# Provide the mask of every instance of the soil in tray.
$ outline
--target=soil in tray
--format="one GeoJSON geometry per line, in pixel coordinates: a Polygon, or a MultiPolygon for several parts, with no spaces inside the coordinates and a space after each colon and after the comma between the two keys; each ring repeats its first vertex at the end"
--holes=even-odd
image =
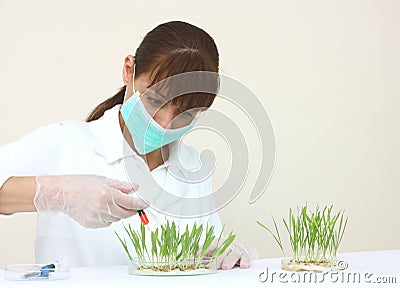
{"type": "Polygon", "coordinates": [[[143,267],[136,267],[136,270],[131,271],[131,274],[144,275],[166,276],[183,275],[196,275],[207,274],[216,273],[216,270],[205,268],[199,268],[195,269],[194,267],[177,267],[173,268],[167,267],[152,267],[147,266],[143,267]]]}
{"type": "Polygon", "coordinates": [[[336,271],[338,270],[337,266],[333,264],[327,262],[323,262],[311,261],[309,262],[292,262],[282,263],[282,269],[288,271],[306,271],[319,272],[336,271]]]}

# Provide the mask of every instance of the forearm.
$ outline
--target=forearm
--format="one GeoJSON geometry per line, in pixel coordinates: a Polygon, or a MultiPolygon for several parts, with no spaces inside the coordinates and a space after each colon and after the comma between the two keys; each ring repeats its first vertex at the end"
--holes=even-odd
{"type": "Polygon", "coordinates": [[[36,211],[33,201],[36,191],[36,181],[34,176],[30,176],[28,177],[12,177],[7,180],[0,189],[0,214],[12,214],[18,212],[32,212],[36,211]]]}

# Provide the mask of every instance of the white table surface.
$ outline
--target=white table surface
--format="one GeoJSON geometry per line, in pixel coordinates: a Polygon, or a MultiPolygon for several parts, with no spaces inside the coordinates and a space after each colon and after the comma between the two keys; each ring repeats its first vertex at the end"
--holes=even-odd
{"type": "MultiPolygon", "coordinates": [[[[300,277],[304,277],[304,273],[288,272],[280,270],[280,258],[254,260],[250,269],[241,269],[237,268],[227,271],[219,270],[217,274],[192,276],[144,276],[128,275],[127,266],[78,267],[71,267],[71,277],[65,280],[19,281],[4,280],[4,270],[0,270],[0,287],[126,287],[141,287],[145,288],[152,287],[172,287],[176,288],[183,287],[205,287],[250,287],[314,287],[400,287],[400,250],[391,250],[389,251],[376,251],[345,253],[338,254],[338,259],[347,262],[348,268],[335,274],[325,275],[324,280],[320,283],[309,285],[308,280],[310,275],[307,275],[306,282],[295,283],[300,277]],[[353,283],[353,273],[360,273],[360,283],[353,283]],[[373,283],[377,281],[396,281],[396,284],[373,283]],[[350,274],[350,281],[346,280],[350,274]],[[270,278],[274,272],[274,278],[270,278]],[[281,275],[277,276],[281,273],[287,273],[281,275]],[[262,282],[259,278],[266,281],[262,282]]],[[[322,280],[322,274],[318,272],[317,281],[322,280]]]]}

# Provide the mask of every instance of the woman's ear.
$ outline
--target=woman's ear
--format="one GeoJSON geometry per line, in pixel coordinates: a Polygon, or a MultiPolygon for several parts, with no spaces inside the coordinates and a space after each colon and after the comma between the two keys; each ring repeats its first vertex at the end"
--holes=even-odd
{"type": "Polygon", "coordinates": [[[127,55],[129,56],[125,57],[123,69],[122,73],[123,81],[126,86],[132,85],[134,69],[134,63],[135,65],[134,57],[131,55],[127,55]]]}

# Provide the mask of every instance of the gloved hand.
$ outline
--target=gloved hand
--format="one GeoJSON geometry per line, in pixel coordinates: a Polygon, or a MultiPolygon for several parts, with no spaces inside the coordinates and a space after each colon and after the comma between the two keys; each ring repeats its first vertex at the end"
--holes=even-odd
{"type": "Polygon", "coordinates": [[[119,221],[122,218],[126,218],[136,214],[138,210],[147,208],[148,206],[144,201],[127,194],[136,190],[138,186],[132,186],[128,183],[107,178],[102,176],[90,175],[65,175],[61,176],[36,176],[36,194],[34,198],[34,204],[38,212],[44,211],[61,212],[68,215],[84,227],[89,228],[97,228],[109,226],[113,222],[119,221]]]}
{"type": "MultiPolygon", "coordinates": [[[[257,253],[254,248],[253,256],[238,240],[234,240],[231,244],[217,259],[217,269],[221,269],[226,270],[232,269],[235,265],[239,265],[241,269],[246,269],[250,267],[251,260],[255,259],[257,253]]],[[[217,240],[214,241],[210,246],[206,252],[204,256],[211,257],[217,247],[217,240]]],[[[219,245],[224,242],[220,240],[219,245]]]]}

